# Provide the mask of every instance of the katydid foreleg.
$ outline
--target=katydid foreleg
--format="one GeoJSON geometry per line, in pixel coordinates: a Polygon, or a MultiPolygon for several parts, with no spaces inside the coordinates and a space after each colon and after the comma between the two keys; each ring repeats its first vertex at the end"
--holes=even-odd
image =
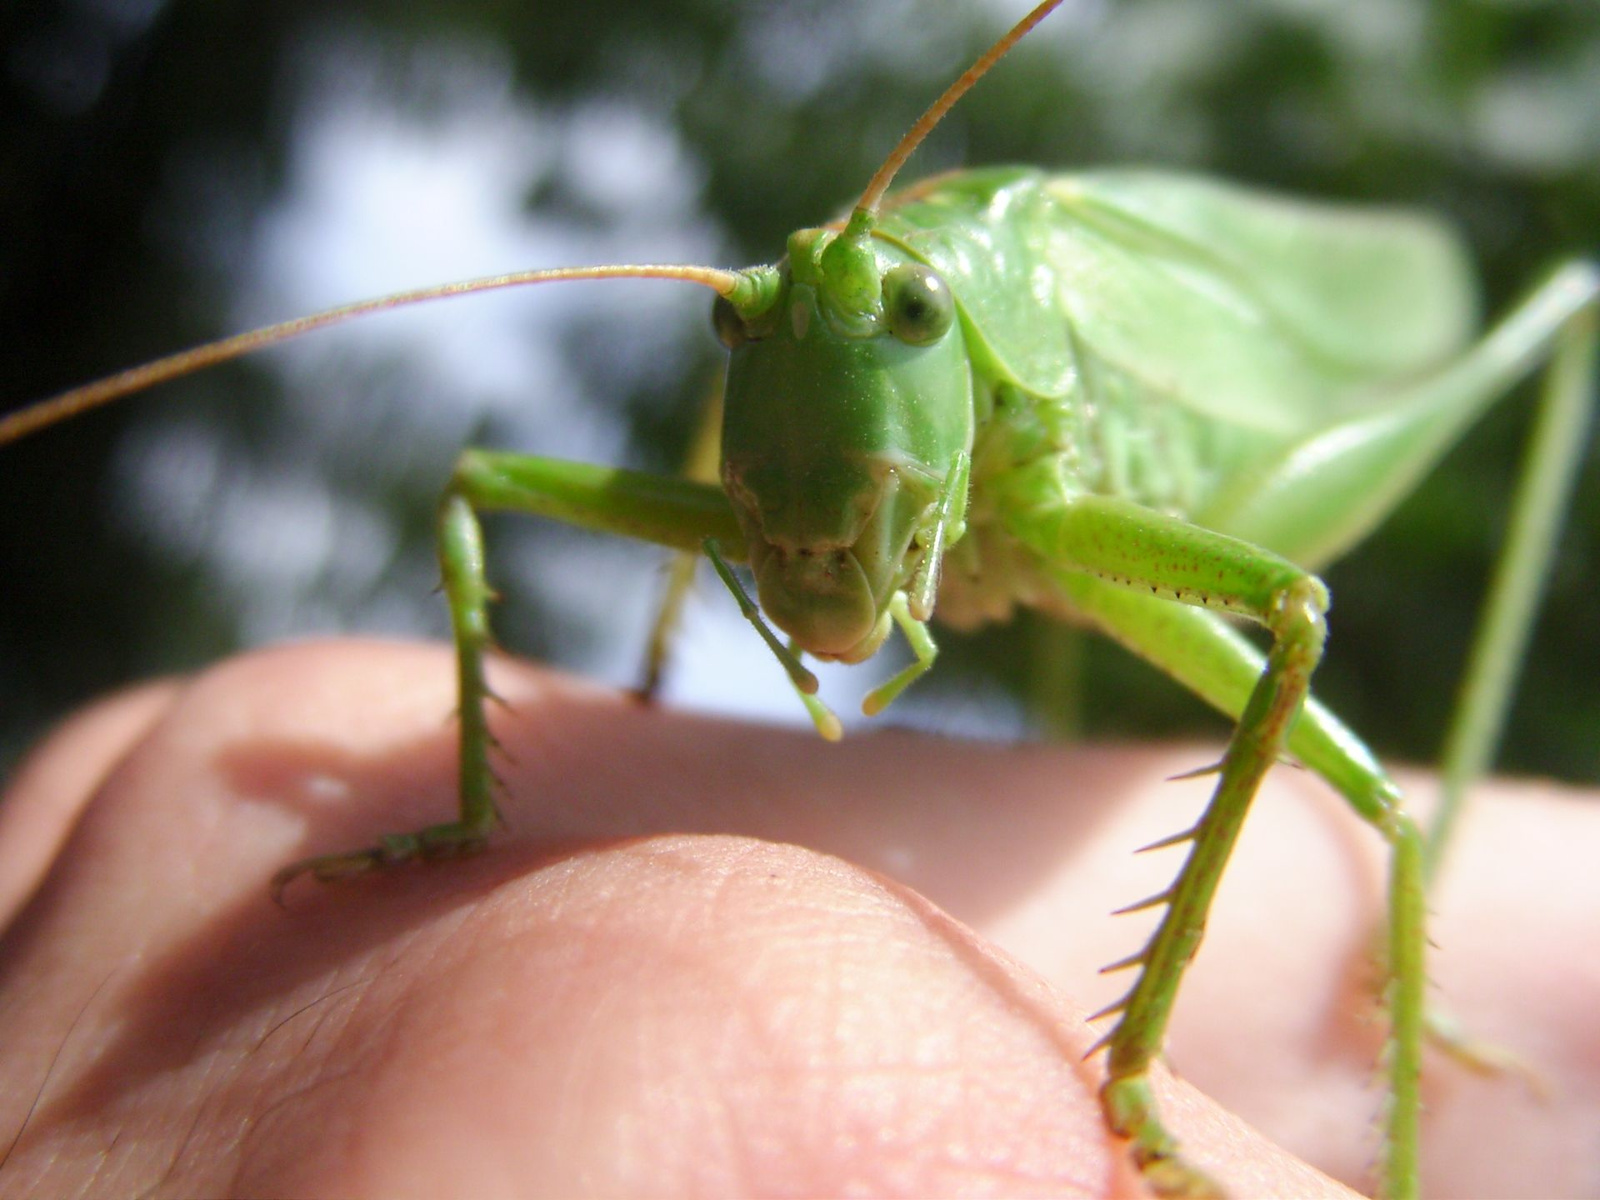
{"type": "Polygon", "coordinates": [[[597,531],[630,536],[688,552],[706,539],[724,538],[738,558],[743,550],[725,496],[716,486],[631,471],[501,452],[467,450],[459,459],[439,509],[439,558],[455,643],[458,694],[460,811],[456,820],[409,833],[384,836],[376,845],[351,852],[314,856],[291,864],[276,874],[272,886],[275,895],[302,873],[326,882],[413,860],[450,857],[480,849],[498,822],[486,706],[493,697],[485,680],[484,658],[493,645],[487,611],[494,594],[488,582],[479,512],[512,511],[554,518],[597,531]]]}
{"type": "Polygon", "coordinates": [[[275,874],[270,887],[275,898],[281,900],[283,889],[299,875],[309,873],[319,880],[330,881],[417,859],[435,859],[467,854],[481,848],[499,821],[494,796],[495,782],[489,757],[493,741],[488,725],[486,703],[491,697],[484,673],[484,655],[492,643],[487,608],[492,595],[484,569],[485,554],[481,527],[468,499],[452,488],[441,502],[438,525],[439,553],[445,592],[450,608],[457,672],[458,718],[458,819],[410,832],[385,835],[372,848],[315,856],[289,864],[275,874]]]}

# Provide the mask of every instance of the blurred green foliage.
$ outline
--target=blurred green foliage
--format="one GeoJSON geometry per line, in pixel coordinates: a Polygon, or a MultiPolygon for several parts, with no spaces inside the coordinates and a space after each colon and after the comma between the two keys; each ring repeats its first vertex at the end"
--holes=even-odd
{"type": "MultiPolygon", "coordinates": [[[[647,220],[561,164],[627,173],[642,143],[583,141],[618,112],[668,146],[691,185],[684,227],[703,228],[721,263],[771,261],[788,233],[847,204],[916,113],[1026,4],[895,0],[620,0],[600,6],[495,0],[276,0],[11,0],[0,17],[0,403],[9,407],[234,327],[264,225],[289,188],[317,105],[360,100],[425,126],[451,107],[464,63],[478,73],[475,96],[582,143],[529,175],[525,214],[585,235],[564,261],[575,261],[612,226],[647,220]]],[[[1068,2],[952,115],[913,162],[909,177],[964,164],[1023,161],[1059,168],[1133,162],[1194,169],[1302,194],[1429,207],[1460,224],[1481,261],[1487,314],[1501,309],[1557,258],[1595,253],[1600,193],[1600,6],[1586,3],[1261,0],[1222,6],[1163,0],[1068,2]]],[[[392,404],[443,411],[448,380],[413,386],[405,360],[379,354],[345,362],[333,341],[308,378],[252,364],[188,382],[0,451],[0,761],[64,709],[117,682],[194,666],[256,637],[347,630],[443,633],[429,591],[428,515],[451,454],[468,437],[521,446],[525,428],[494,405],[466,408],[453,443],[392,404]],[[350,582],[347,519],[321,565],[287,578],[281,598],[233,561],[276,544],[229,496],[265,487],[284,463],[330,480],[338,501],[377,531],[372,564],[350,582]],[[295,388],[317,397],[334,432],[281,412],[295,388]],[[154,472],[168,498],[159,512],[129,479],[154,472]],[[176,452],[199,430],[228,452],[176,452]]],[[[1318,691],[1383,752],[1421,761],[1433,757],[1500,526],[1528,406],[1509,402],[1489,418],[1380,534],[1333,570],[1333,639],[1318,691]]],[[[663,470],[678,460],[715,358],[698,296],[645,330],[627,300],[561,317],[563,373],[526,381],[534,396],[569,387],[630,424],[629,460],[663,470]],[[629,354],[673,371],[616,370],[629,354]]],[[[1600,779],[1600,628],[1590,605],[1600,579],[1600,473],[1590,456],[1502,760],[1507,769],[1600,779]]],[[[1219,727],[1171,686],[1107,646],[1081,647],[1086,725],[1092,735],[1219,727]]],[[[510,646],[581,666],[601,643],[644,638],[636,603],[631,626],[544,596],[533,565],[496,616],[510,646]]],[[[912,710],[972,691],[975,674],[1012,688],[1048,633],[1029,622],[943,643],[948,653],[912,710]]],[[[559,565],[566,534],[546,531],[514,544],[559,565]]],[[[566,452],[558,428],[526,449],[566,452]]]]}

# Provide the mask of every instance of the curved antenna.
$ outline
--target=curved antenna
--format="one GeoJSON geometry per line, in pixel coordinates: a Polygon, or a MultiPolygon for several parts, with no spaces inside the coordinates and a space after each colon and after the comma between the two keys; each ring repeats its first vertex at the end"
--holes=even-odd
{"type": "Polygon", "coordinates": [[[1046,0],[1038,5],[992,46],[933,103],[906,134],[873,176],[855,207],[855,214],[866,216],[873,214],[896,174],[926,137],[968,90],[1026,34],[1063,1],[1046,0]]]}
{"type": "Polygon", "coordinates": [[[725,297],[732,297],[749,278],[746,273],[699,266],[657,265],[612,265],[521,271],[404,291],[340,306],[248,331],[185,350],[74,388],[0,418],[0,446],[75,415],[152,386],[358,316],[449,297],[547,282],[623,278],[677,279],[709,286],[725,297]]]}

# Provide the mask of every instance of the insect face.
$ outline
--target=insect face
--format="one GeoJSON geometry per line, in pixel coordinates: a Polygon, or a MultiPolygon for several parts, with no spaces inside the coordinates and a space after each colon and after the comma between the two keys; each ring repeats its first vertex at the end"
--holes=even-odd
{"type": "Polygon", "coordinates": [[[774,304],[732,339],[726,333],[728,313],[719,322],[732,345],[725,401],[723,480],[744,531],[763,609],[802,649],[820,657],[855,663],[873,654],[888,634],[888,601],[912,581],[938,526],[953,521],[948,499],[971,446],[973,430],[972,380],[952,302],[937,275],[874,239],[849,240],[810,229],[793,237],[774,304]]]}

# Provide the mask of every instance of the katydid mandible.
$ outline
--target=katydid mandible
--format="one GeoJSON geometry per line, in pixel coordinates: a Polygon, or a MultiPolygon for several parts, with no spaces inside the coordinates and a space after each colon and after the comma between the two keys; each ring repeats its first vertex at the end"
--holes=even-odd
{"type": "Polygon", "coordinates": [[[1466,254],[1447,229],[1424,217],[1288,201],[1197,178],[1129,170],[1060,175],[1007,167],[951,174],[890,194],[890,181],[941,115],[1059,0],[1032,11],[945,93],[890,156],[842,223],[793,233],[778,265],[736,271],[684,266],[616,266],[530,271],[382,297],[236,336],[80,388],[0,421],[0,444],[125,394],[361,313],[496,287],[644,276],[711,287],[716,332],[729,350],[719,486],[494,451],[463,453],[439,509],[440,555],[455,636],[460,697],[460,812],[456,820],[285,867],[274,889],[307,872],[323,881],[480,848],[497,825],[483,672],[489,596],[478,514],[494,509],[527,512],[707,555],[828,736],[838,729],[801,657],[855,664],[873,656],[898,627],[915,661],[867,698],[876,713],[934,664],[933,615],[960,627],[1003,618],[1020,604],[1102,631],[1237,720],[1205,817],[1166,843],[1190,846],[1174,884],[1138,906],[1165,909],[1148,944],[1112,967],[1135,975],[1099,1048],[1107,1051],[1106,1118],[1160,1194],[1214,1194],[1160,1122],[1146,1077],[1229,853],[1262,775],[1285,754],[1323,776],[1392,849],[1387,948],[1391,1090],[1381,1182],[1393,1196],[1417,1192],[1425,886],[1465,789],[1493,747],[1592,409],[1600,278],[1593,264],[1566,264],[1475,341],[1466,254]],[[1504,561],[1493,588],[1445,767],[1452,800],[1427,839],[1406,813],[1399,791],[1357,738],[1308,694],[1326,634],[1327,591],[1313,573],[1370,532],[1490,403],[1544,362],[1549,378],[1504,561]],[[1254,621],[1271,636],[1265,655],[1232,628],[1228,616],[1254,621]],[[750,564],[754,600],[728,567],[750,564]]]}

